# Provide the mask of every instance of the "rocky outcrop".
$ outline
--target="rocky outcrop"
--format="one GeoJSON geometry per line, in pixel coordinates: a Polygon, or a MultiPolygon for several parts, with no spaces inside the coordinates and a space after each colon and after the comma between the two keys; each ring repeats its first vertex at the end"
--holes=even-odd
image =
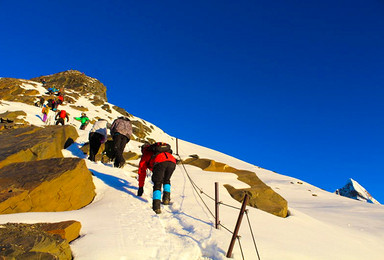
{"type": "Polygon", "coordinates": [[[288,208],[287,201],[277,193],[268,186],[259,180],[256,182],[254,182],[250,188],[242,189],[236,189],[232,186],[226,183],[224,186],[230,194],[232,198],[240,202],[242,202],[246,193],[249,197],[248,205],[280,217],[287,217],[288,213],[288,208]]]}
{"type": "Polygon", "coordinates": [[[135,140],[141,142],[147,141],[151,143],[153,143],[156,141],[152,139],[147,137],[152,131],[153,130],[153,126],[147,126],[145,121],[137,120],[133,120],[131,121],[132,125],[133,135],[137,137],[136,138],[135,140]]]}
{"type": "Polygon", "coordinates": [[[353,199],[370,203],[375,204],[382,205],[374,198],[373,198],[371,194],[362,186],[355,180],[351,178],[350,178],[346,184],[341,188],[336,190],[335,193],[341,196],[342,196],[353,199]]]}
{"type": "Polygon", "coordinates": [[[225,164],[208,159],[199,158],[196,156],[193,158],[189,158],[182,163],[196,166],[206,171],[223,172],[228,172],[236,174],[239,180],[249,185],[251,188],[237,189],[228,184],[224,185],[227,190],[233,198],[240,202],[243,201],[245,194],[249,195],[248,205],[262,210],[280,217],[287,217],[288,213],[288,205],[287,201],[272,189],[260,180],[254,172],[236,169],[225,164]]]}
{"type": "Polygon", "coordinates": [[[76,130],[73,126],[67,125],[65,126],[48,126],[44,128],[33,126],[22,128],[6,130],[0,131],[0,150],[2,151],[0,154],[0,168],[15,162],[35,161],[50,158],[58,158],[63,156],[61,150],[65,148],[75,140],[77,139],[78,135],[76,130]]]}
{"type": "Polygon", "coordinates": [[[5,112],[0,114],[0,130],[15,128],[24,127],[29,125],[29,123],[23,119],[26,117],[26,113],[23,111],[10,111],[12,112],[7,111],[5,112]]]}
{"type": "Polygon", "coordinates": [[[92,175],[86,166],[84,160],[77,158],[53,158],[51,159],[9,164],[0,169],[0,214],[4,214],[24,212],[49,212],[75,210],[90,204],[95,196],[95,187],[92,180],[92,175]]]}
{"type": "Polygon", "coordinates": [[[127,118],[131,118],[133,116],[130,114],[124,109],[120,107],[114,105],[113,107],[112,105],[112,108],[124,116],[129,117],[127,118]]]}
{"type": "Polygon", "coordinates": [[[35,96],[39,95],[39,92],[35,90],[27,89],[21,87],[24,83],[33,84],[33,83],[25,80],[10,78],[0,78],[0,96],[2,100],[18,102],[27,103],[25,104],[33,105],[36,101],[37,97],[35,96]]]}
{"type": "Polygon", "coordinates": [[[52,223],[41,223],[35,224],[37,228],[43,231],[47,232],[51,234],[55,234],[59,235],[62,239],[66,239],[69,243],[79,237],[81,228],[81,223],[77,221],[71,220],[67,221],[52,223]]]}
{"type": "Polygon", "coordinates": [[[72,259],[72,255],[69,243],[74,236],[78,237],[79,235],[81,224],[76,221],[65,221],[67,222],[51,223],[25,224],[15,223],[9,223],[0,225],[0,259],[53,259],[62,259],[60,260],[72,259]],[[67,233],[68,228],[72,230],[71,239],[61,235],[67,233]]]}
{"type": "Polygon", "coordinates": [[[31,79],[32,80],[40,83],[44,79],[46,83],[47,88],[55,86],[58,89],[63,89],[66,96],[67,96],[66,101],[70,103],[74,103],[74,101],[78,99],[79,95],[89,97],[93,103],[97,104],[101,104],[107,101],[106,91],[106,87],[98,80],[85,75],[85,74],[75,70],[70,70],[46,76],[43,76],[31,79]]]}

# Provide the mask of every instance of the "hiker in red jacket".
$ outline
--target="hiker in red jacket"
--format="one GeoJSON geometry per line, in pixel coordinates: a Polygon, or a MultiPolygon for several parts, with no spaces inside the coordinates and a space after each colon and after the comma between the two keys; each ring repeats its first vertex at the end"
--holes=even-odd
{"type": "Polygon", "coordinates": [[[175,169],[176,165],[176,160],[172,154],[172,150],[165,151],[160,153],[156,152],[156,148],[159,144],[163,144],[169,146],[168,144],[162,143],[156,143],[152,145],[146,144],[142,145],[142,156],[139,164],[138,179],[139,183],[139,187],[137,195],[142,196],[144,189],[143,187],[144,185],[146,174],[146,170],[148,169],[152,171],[153,191],[153,209],[156,214],[162,213],[160,207],[161,201],[161,187],[163,186],[164,191],[163,194],[162,201],[164,205],[169,205],[170,201],[170,194],[171,188],[170,179],[175,169]]]}
{"type": "Polygon", "coordinates": [[[59,123],[63,125],[65,124],[64,119],[66,118],[68,123],[69,119],[67,112],[65,110],[61,110],[60,112],[59,110],[55,118],[56,120],[56,125],[60,124],[59,123]]]}

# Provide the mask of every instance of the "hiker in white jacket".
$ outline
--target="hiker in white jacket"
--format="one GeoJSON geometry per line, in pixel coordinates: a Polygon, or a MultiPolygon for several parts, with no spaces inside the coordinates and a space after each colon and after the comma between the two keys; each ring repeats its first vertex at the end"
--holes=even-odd
{"type": "Polygon", "coordinates": [[[101,145],[103,143],[107,140],[107,128],[110,128],[110,124],[104,119],[98,119],[100,120],[96,121],[91,130],[89,134],[89,141],[90,147],[89,152],[89,156],[88,160],[95,161],[95,157],[98,152],[101,145]]]}

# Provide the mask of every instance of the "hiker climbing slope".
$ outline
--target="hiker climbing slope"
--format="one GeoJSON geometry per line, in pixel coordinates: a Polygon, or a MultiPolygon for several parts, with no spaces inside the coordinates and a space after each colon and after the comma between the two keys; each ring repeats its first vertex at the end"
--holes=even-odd
{"type": "Polygon", "coordinates": [[[45,123],[47,120],[48,115],[50,108],[47,104],[44,104],[42,110],[43,117],[42,121],[45,123]]]}
{"type": "Polygon", "coordinates": [[[163,194],[162,201],[164,205],[168,205],[170,202],[170,198],[171,186],[170,179],[176,167],[176,159],[172,156],[172,151],[169,144],[159,142],[151,145],[147,144],[142,146],[142,156],[139,165],[139,172],[138,170],[139,178],[139,183],[138,196],[142,196],[144,189],[144,185],[146,174],[146,170],[148,169],[152,171],[153,191],[153,203],[152,207],[156,214],[161,213],[160,205],[162,192],[160,191],[163,185],[163,194]]]}
{"type": "Polygon", "coordinates": [[[124,160],[123,153],[126,145],[130,140],[130,138],[132,134],[132,126],[130,120],[126,117],[119,117],[112,123],[110,131],[113,139],[114,144],[113,148],[114,148],[115,161],[114,159],[114,167],[118,167],[121,168],[123,167],[125,163],[125,158],[124,160]]]}
{"type": "Polygon", "coordinates": [[[74,119],[80,121],[81,123],[80,129],[82,130],[86,130],[85,129],[88,124],[90,120],[89,119],[86,115],[85,113],[81,113],[81,117],[74,117],[74,119]]]}
{"type": "Polygon", "coordinates": [[[55,118],[56,120],[56,125],[60,124],[64,125],[65,123],[64,119],[66,118],[68,123],[69,119],[67,112],[64,110],[59,110],[55,118]]]}
{"type": "Polygon", "coordinates": [[[101,145],[103,143],[107,140],[107,130],[110,126],[107,121],[108,120],[102,119],[98,119],[100,120],[96,121],[91,130],[89,134],[89,142],[90,146],[89,153],[89,157],[88,159],[92,161],[96,161],[95,157],[98,152],[101,145]]]}

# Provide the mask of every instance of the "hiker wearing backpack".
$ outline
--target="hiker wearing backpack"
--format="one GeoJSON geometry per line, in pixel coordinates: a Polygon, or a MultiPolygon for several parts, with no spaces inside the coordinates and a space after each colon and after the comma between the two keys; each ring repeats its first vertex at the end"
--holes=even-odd
{"type": "Polygon", "coordinates": [[[60,112],[59,110],[55,118],[56,120],[56,125],[60,124],[64,125],[65,123],[64,119],[66,118],[68,123],[69,119],[68,115],[65,110],[61,110],[60,112]]]}
{"type": "Polygon", "coordinates": [[[104,144],[107,139],[107,130],[110,126],[110,124],[108,124],[107,120],[103,119],[99,119],[99,120],[95,122],[89,134],[89,143],[90,147],[89,152],[89,157],[88,159],[95,162],[95,157],[98,152],[101,145],[103,142],[104,144]]]}
{"type": "Polygon", "coordinates": [[[44,104],[42,109],[43,117],[42,121],[45,123],[46,123],[48,115],[50,109],[48,105],[46,104],[44,104]]]}
{"type": "Polygon", "coordinates": [[[57,103],[60,105],[62,105],[64,100],[64,96],[61,94],[59,94],[57,99],[58,99],[57,103]]]}
{"type": "Polygon", "coordinates": [[[170,196],[171,188],[170,179],[176,167],[176,159],[172,156],[172,151],[169,144],[159,142],[151,145],[145,143],[142,147],[142,156],[139,165],[138,177],[139,187],[137,195],[141,197],[144,191],[144,186],[146,174],[146,170],[148,169],[152,171],[153,191],[153,203],[152,207],[156,214],[161,214],[160,204],[161,206],[161,198],[164,205],[169,205],[170,201],[170,196]],[[163,197],[161,190],[163,185],[163,197]]]}
{"type": "Polygon", "coordinates": [[[110,131],[113,139],[114,145],[113,144],[114,154],[114,167],[122,168],[123,167],[125,163],[125,158],[124,160],[123,153],[126,145],[130,140],[130,138],[132,134],[132,125],[130,120],[126,117],[120,117],[116,119],[115,119],[111,126],[111,127],[110,131]]]}
{"type": "Polygon", "coordinates": [[[81,113],[81,117],[74,117],[74,119],[80,121],[81,123],[80,129],[82,130],[86,130],[85,129],[88,124],[90,120],[89,119],[86,115],[85,113],[81,113]]]}

